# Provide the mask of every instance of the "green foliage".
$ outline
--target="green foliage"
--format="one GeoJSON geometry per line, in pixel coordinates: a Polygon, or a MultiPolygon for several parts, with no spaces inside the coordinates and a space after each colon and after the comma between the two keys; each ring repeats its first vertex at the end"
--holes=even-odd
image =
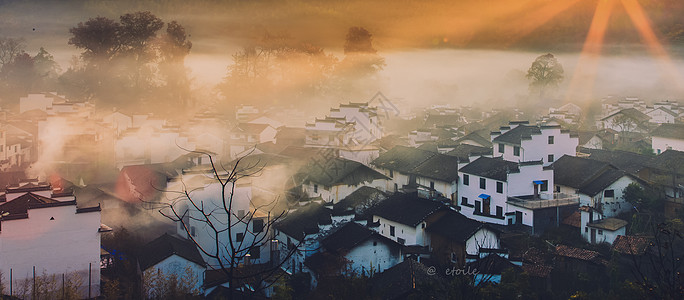
{"type": "Polygon", "coordinates": [[[658,190],[650,187],[643,188],[641,184],[635,183],[630,183],[624,190],[623,194],[623,198],[628,202],[641,211],[658,212],[662,211],[662,207],[664,201],[662,193],[658,190]]]}

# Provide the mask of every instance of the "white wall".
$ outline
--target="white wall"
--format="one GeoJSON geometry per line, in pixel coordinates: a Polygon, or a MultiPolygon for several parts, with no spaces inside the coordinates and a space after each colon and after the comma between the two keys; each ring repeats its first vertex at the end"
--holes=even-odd
{"type": "Polygon", "coordinates": [[[677,150],[680,151],[684,151],[684,140],[679,139],[675,139],[663,137],[652,136],[652,147],[655,153],[659,154],[669,149],[677,150]]]}
{"type": "Polygon", "coordinates": [[[396,222],[374,215],[372,220],[375,222],[381,222],[378,228],[372,228],[382,235],[397,242],[400,237],[405,240],[405,245],[417,245],[426,246],[427,242],[425,238],[425,234],[424,229],[425,221],[415,227],[413,227],[396,222]],[[390,226],[395,226],[395,235],[393,236],[390,235],[390,226]]]}
{"type": "Polygon", "coordinates": [[[98,296],[100,289],[100,234],[98,230],[100,226],[100,212],[76,213],[76,205],[70,205],[29,210],[29,219],[2,221],[2,230],[0,232],[0,269],[4,276],[5,287],[9,288],[8,280],[11,268],[14,291],[16,294],[21,281],[32,278],[34,265],[36,268],[36,275],[50,274],[77,273],[83,284],[79,290],[83,297],[88,297],[88,279],[89,263],[91,270],[91,296],[98,296]]]}
{"type": "Polygon", "coordinates": [[[578,137],[571,137],[568,132],[561,132],[561,129],[556,127],[548,128],[541,127],[541,134],[532,135],[530,139],[526,139],[521,141],[519,157],[514,155],[514,145],[509,144],[505,144],[504,153],[500,153],[498,147],[498,143],[493,143],[493,149],[494,157],[502,156],[505,160],[517,162],[532,161],[542,160],[545,167],[553,163],[548,160],[548,154],[554,155],[554,161],[558,159],[564,155],[575,156],[577,147],[579,143],[578,137]],[[549,145],[548,140],[548,136],[554,136],[554,143],[549,145]]]}
{"type": "MultiPolygon", "coordinates": [[[[179,279],[187,277],[186,269],[189,268],[191,273],[195,278],[196,283],[194,288],[201,292],[204,281],[204,276],[205,268],[202,266],[187,260],[175,254],[148,268],[145,272],[161,272],[166,275],[174,274],[179,279]]],[[[152,297],[150,293],[149,297],[152,297]]]]}
{"type": "Polygon", "coordinates": [[[401,262],[401,254],[399,250],[395,248],[394,253],[388,244],[373,236],[357,246],[344,256],[345,258],[351,261],[351,267],[353,273],[369,276],[371,271],[375,274],[379,273],[401,262]]]}
{"type": "Polygon", "coordinates": [[[500,241],[495,232],[485,228],[481,228],[466,241],[466,253],[472,255],[479,255],[479,248],[499,249],[501,248],[500,241]]]}

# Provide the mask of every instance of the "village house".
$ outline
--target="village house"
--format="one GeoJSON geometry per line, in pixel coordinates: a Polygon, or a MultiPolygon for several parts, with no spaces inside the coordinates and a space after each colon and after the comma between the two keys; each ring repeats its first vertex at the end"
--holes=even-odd
{"type": "Polygon", "coordinates": [[[199,251],[194,243],[190,240],[171,235],[166,233],[144,245],[140,251],[138,259],[138,264],[143,275],[143,283],[148,297],[152,298],[158,295],[156,289],[162,288],[159,284],[166,278],[173,276],[178,282],[178,284],[186,284],[185,288],[189,288],[199,293],[202,289],[204,282],[204,273],[206,269],[205,263],[199,251]]]}
{"type": "Polygon", "coordinates": [[[364,145],[368,144],[383,136],[383,128],[379,118],[377,108],[370,106],[368,102],[362,103],[355,103],[351,102],[347,104],[340,104],[338,108],[334,108],[330,109],[329,116],[333,118],[344,118],[346,122],[350,122],[354,124],[354,128],[353,139],[358,143],[364,145]]]}
{"type": "Polygon", "coordinates": [[[628,222],[621,219],[610,217],[604,217],[601,211],[589,206],[580,206],[581,218],[580,224],[581,234],[586,241],[593,244],[600,243],[605,243],[612,244],[618,236],[625,235],[628,222]]]}
{"type": "Polygon", "coordinates": [[[644,113],[634,108],[626,108],[606,116],[597,121],[597,127],[600,129],[611,129],[621,133],[631,132],[646,133],[649,131],[649,123],[650,117],[644,113]]]}
{"type": "Polygon", "coordinates": [[[331,217],[332,209],[315,202],[311,202],[306,205],[289,211],[286,216],[274,224],[274,237],[278,242],[284,253],[292,251],[295,251],[288,261],[283,262],[282,267],[290,273],[300,273],[309,270],[304,268],[304,262],[307,258],[320,251],[320,240],[329,232],[333,225],[333,221],[331,217]]]}
{"type": "Polygon", "coordinates": [[[275,142],[275,137],[277,133],[277,129],[268,124],[240,123],[231,130],[230,138],[228,143],[230,148],[230,158],[235,158],[239,157],[239,154],[252,149],[255,145],[266,142],[275,142]]]}
{"type": "Polygon", "coordinates": [[[667,123],[671,124],[675,122],[679,116],[678,113],[674,112],[666,107],[661,105],[660,107],[651,109],[645,113],[650,119],[649,122],[659,124],[667,123]]]}
{"type": "Polygon", "coordinates": [[[684,151],[684,124],[662,124],[651,132],[651,140],[652,148],[656,154],[661,154],[661,153],[671,149],[673,150],[684,151]]]}
{"type": "Polygon", "coordinates": [[[346,121],[344,117],[335,118],[329,117],[322,119],[316,118],[314,122],[305,124],[306,135],[305,140],[305,145],[308,147],[318,147],[339,148],[351,144],[355,133],[354,123],[346,121]]]}
{"type": "Polygon", "coordinates": [[[553,169],[543,166],[541,161],[532,161],[516,163],[499,158],[480,157],[459,170],[460,179],[458,188],[460,200],[459,205],[462,213],[469,218],[484,222],[505,225],[517,225],[529,228],[534,233],[541,233],[547,226],[557,225],[560,220],[577,209],[578,197],[561,193],[554,193],[552,189],[554,185],[553,169]]]}
{"type": "Polygon", "coordinates": [[[498,132],[492,132],[491,135],[493,147],[493,157],[502,157],[506,160],[516,162],[543,161],[544,166],[548,166],[563,155],[574,155],[579,141],[578,137],[565,130],[563,130],[558,126],[530,126],[527,121],[511,121],[508,126],[501,126],[498,132]]]}
{"type": "Polygon", "coordinates": [[[499,232],[486,224],[466,217],[455,211],[450,210],[445,214],[434,221],[426,229],[430,242],[431,258],[443,265],[448,265],[455,264],[459,266],[464,266],[467,256],[479,256],[480,249],[501,249],[501,244],[499,238],[499,232]]]}
{"type": "Polygon", "coordinates": [[[311,198],[319,197],[327,202],[337,203],[362,186],[367,186],[379,188],[384,190],[387,184],[388,177],[358,162],[341,158],[330,158],[326,160],[312,160],[303,168],[298,172],[297,176],[302,184],[302,190],[311,198]]]}
{"type": "Polygon", "coordinates": [[[154,127],[131,128],[122,133],[116,141],[114,146],[116,166],[119,169],[129,165],[135,165],[155,163],[163,163],[170,162],[196,149],[194,145],[187,136],[183,136],[180,132],[180,127],[164,125],[158,128],[154,127]]]}
{"type": "Polygon", "coordinates": [[[55,190],[47,183],[29,182],[8,187],[0,199],[0,270],[3,274],[3,285],[9,289],[11,284],[13,289],[5,290],[6,294],[22,297],[27,297],[31,295],[21,295],[19,288],[37,276],[47,275],[72,276],[79,279],[81,283],[76,289],[80,297],[97,297],[100,292],[100,234],[106,226],[101,226],[100,217],[100,207],[78,207],[74,197],[60,194],[62,190],[55,190]],[[49,249],[49,255],[44,254],[49,249]]]}
{"type": "Polygon", "coordinates": [[[420,196],[430,199],[449,199],[453,204],[456,199],[458,183],[458,170],[460,162],[458,157],[442,154],[437,154],[427,159],[411,170],[409,171],[409,175],[415,178],[415,184],[420,196]]]}
{"type": "Polygon", "coordinates": [[[372,223],[368,226],[382,235],[403,245],[429,246],[429,239],[424,229],[429,225],[428,217],[435,218],[439,215],[445,213],[448,209],[446,205],[439,202],[421,198],[415,193],[395,193],[387,199],[381,202],[372,209],[372,223]]]}
{"type": "Polygon", "coordinates": [[[555,182],[555,191],[567,194],[576,194],[579,196],[580,206],[589,206],[594,208],[600,212],[605,217],[613,217],[632,209],[632,205],[623,198],[624,189],[630,184],[635,183],[642,184],[644,181],[635,176],[618,169],[608,163],[595,160],[570,156],[564,156],[553,164],[553,170],[555,182]]]}
{"type": "Polygon", "coordinates": [[[370,164],[386,176],[391,179],[387,181],[387,185],[383,190],[396,192],[411,185],[415,185],[415,176],[411,176],[411,172],[418,166],[438,153],[404,146],[395,146],[394,148],[382,154],[370,164]]]}
{"type": "MultiPolygon", "coordinates": [[[[334,260],[341,260],[345,262],[340,273],[348,276],[353,274],[361,276],[371,276],[394,266],[401,262],[402,258],[402,245],[393,240],[386,237],[355,222],[349,222],[334,232],[330,234],[321,240],[321,245],[326,252],[330,255],[339,256],[334,260]]],[[[318,269],[315,262],[317,257],[312,257],[307,260],[307,264],[315,270],[318,269]]]]}

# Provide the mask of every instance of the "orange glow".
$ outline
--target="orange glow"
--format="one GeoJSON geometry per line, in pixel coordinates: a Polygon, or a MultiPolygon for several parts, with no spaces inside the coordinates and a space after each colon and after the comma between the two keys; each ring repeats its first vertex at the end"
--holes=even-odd
{"type": "MultiPolygon", "coordinates": [[[[552,1],[548,4],[530,13],[525,15],[519,20],[517,26],[519,27],[518,34],[513,38],[520,38],[525,36],[546,23],[562,12],[566,10],[578,2],[580,0],[562,0],[560,1],[552,1]]],[[[511,23],[515,24],[518,22],[514,21],[511,23]]]]}
{"type": "Polygon", "coordinates": [[[574,72],[568,91],[567,100],[579,100],[583,101],[591,98],[599,57],[602,47],[608,23],[613,9],[615,5],[616,0],[605,0],[598,3],[594,16],[577,65],[574,72]]]}
{"type": "Polygon", "coordinates": [[[682,76],[675,68],[668,54],[656,36],[651,26],[651,23],[639,3],[635,0],[622,0],[622,3],[627,13],[639,32],[642,38],[649,48],[651,52],[659,61],[661,66],[670,77],[674,86],[680,89],[682,88],[682,76]]]}

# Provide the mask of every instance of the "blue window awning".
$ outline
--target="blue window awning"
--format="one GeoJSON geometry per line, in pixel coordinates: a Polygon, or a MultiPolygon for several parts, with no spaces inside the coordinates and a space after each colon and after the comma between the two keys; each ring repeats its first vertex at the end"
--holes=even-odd
{"type": "Polygon", "coordinates": [[[487,194],[481,194],[477,197],[484,199],[491,198],[491,196],[487,194]]]}
{"type": "Polygon", "coordinates": [[[540,180],[536,180],[532,182],[535,184],[540,185],[544,184],[542,183],[544,182],[540,180]]]}

